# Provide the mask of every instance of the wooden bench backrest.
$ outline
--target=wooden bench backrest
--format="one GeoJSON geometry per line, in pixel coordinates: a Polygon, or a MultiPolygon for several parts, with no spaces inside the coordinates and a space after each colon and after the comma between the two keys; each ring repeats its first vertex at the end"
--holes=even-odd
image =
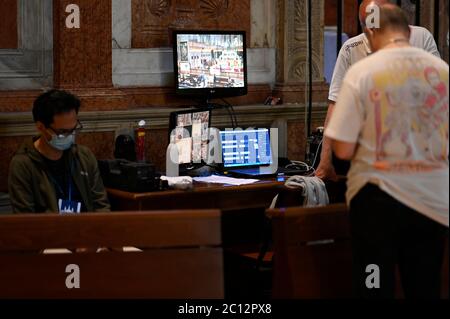
{"type": "MultiPolygon", "coordinates": [[[[267,214],[272,218],[274,246],[273,298],[346,298],[353,297],[351,286],[351,248],[349,218],[346,204],[334,204],[328,206],[313,208],[296,207],[285,209],[268,210],[267,214]]],[[[449,299],[449,241],[447,232],[442,271],[442,289],[441,298],[449,299]]],[[[400,278],[397,272],[396,285],[396,298],[404,298],[400,278]]]]}
{"type": "Polygon", "coordinates": [[[53,214],[43,214],[0,216],[0,298],[204,298],[222,298],[224,294],[223,281],[223,258],[221,246],[221,233],[220,210],[198,210],[196,211],[171,211],[104,213],[89,213],[71,216],[61,216],[53,214]],[[122,247],[129,246],[141,248],[139,252],[122,252],[118,251],[94,253],[42,254],[38,252],[45,248],[108,247],[122,247]],[[66,271],[66,267],[73,264],[79,267],[80,288],[67,289],[66,280],[71,273],[66,271]]]}
{"type": "Polygon", "coordinates": [[[296,207],[284,209],[267,210],[267,214],[272,218],[274,249],[273,298],[342,298],[351,297],[351,248],[348,212],[345,204],[336,204],[328,206],[313,208],[296,207]]]}

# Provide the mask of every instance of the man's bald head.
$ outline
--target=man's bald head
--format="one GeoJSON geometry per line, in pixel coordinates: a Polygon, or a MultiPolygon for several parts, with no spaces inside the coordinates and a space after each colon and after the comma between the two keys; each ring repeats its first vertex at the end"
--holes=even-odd
{"type": "Polygon", "coordinates": [[[383,5],[388,4],[391,2],[388,0],[364,0],[361,4],[359,10],[359,16],[360,24],[364,27],[366,23],[365,22],[368,14],[367,11],[367,7],[371,5],[376,5],[381,7],[383,5]]]}
{"type": "Polygon", "coordinates": [[[410,34],[410,29],[408,21],[408,18],[403,10],[395,4],[387,3],[379,6],[379,25],[375,27],[364,26],[364,31],[369,41],[371,47],[374,52],[392,42],[392,40],[398,41],[409,42],[410,34]]]}

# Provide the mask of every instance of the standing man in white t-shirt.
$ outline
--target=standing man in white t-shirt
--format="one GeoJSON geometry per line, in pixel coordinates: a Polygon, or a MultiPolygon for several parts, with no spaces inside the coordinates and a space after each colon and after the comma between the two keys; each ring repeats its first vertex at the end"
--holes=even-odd
{"type": "MultiPolygon", "coordinates": [[[[342,81],[346,73],[351,66],[371,54],[371,50],[366,35],[363,33],[346,41],[343,45],[339,53],[334,70],[329,92],[329,105],[325,123],[326,127],[333,111],[342,85],[342,81]]],[[[410,26],[411,29],[410,44],[415,47],[421,48],[435,56],[440,57],[436,44],[432,35],[428,30],[422,27],[410,26]]],[[[334,180],[337,178],[335,168],[333,164],[331,148],[329,140],[324,137],[321,155],[316,175],[323,180],[334,180]]],[[[359,19],[362,26],[367,16],[366,8],[368,4],[373,2],[379,6],[390,2],[387,0],[366,0],[361,3],[360,8],[359,19]]],[[[342,166],[338,172],[345,175],[349,164],[345,162],[335,161],[342,166]]]]}
{"type": "Polygon", "coordinates": [[[394,298],[395,266],[399,266],[404,293],[407,298],[439,298],[445,237],[449,224],[449,66],[442,60],[409,44],[410,31],[405,13],[397,6],[390,3],[380,7],[380,26],[371,28],[365,27],[366,34],[374,54],[352,66],[345,76],[336,106],[325,134],[332,142],[333,151],[338,158],[352,161],[348,177],[347,201],[349,205],[354,261],[354,283],[359,295],[365,297],[394,298]],[[373,271],[376,277],[367,279],[373,271]]]}

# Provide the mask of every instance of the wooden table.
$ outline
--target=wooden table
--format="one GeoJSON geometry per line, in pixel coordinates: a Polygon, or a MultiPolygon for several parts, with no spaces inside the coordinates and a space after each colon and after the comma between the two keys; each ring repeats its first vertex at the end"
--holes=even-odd
{"type": "MultiPolygon", "coordinates": [[[[274,178],[261,180],[253,184],[234,186],[219,184],[198,183],[194,182],[193,190],[170,190],[140,193],[136,193],[107,188],[112,209],[118,211],[165,210],[196,209],[219,209],[223,212],[222,222],[223,238],[225,243],[230,242],[236,243],[248,242],[260,242],[264,225],[264,212],[270,205],[277,194],[281,194],[279,201],[280,206],[297,206],[302,204],[303,199],[299,190],[290,190],[283,186],[287,177],[274,178]]],[[[342,202],[345,189],[345,181],[341,180],[337,183],[327,183],[331,202],[342,202]]]]}
{"type": "Polygon", "coordinates": [[[285,177],[274,179],[262,180],[253,184],[234,186],[220,184],[194,183],[193,190],[171,190],[141,193],[135,193],[112,189],[107,189],[111,205],[113,210],[127,211],[144,210],[169,210],[192,209],[220,209],[222,213],[222,236],[224,244],[260,243],[264,227],[265,210],[270,207],[274,197],[281,192],[289,192],[290,205],[300,205],[303,201],[299,190],[289,191],[284,187],[285,177]]]}
{"type": "Polygon", "coordinates": [[[234,186],[219,184],[200,183],[194,182],[194,187],[190,190],[170,190],[140,193],[135,193],[108,188],[107,190],[113,210],[158,210],[165,209],[169,210],[176,209],[198,209],[211,208],[220,209],[223,211],[258,208],[268,208],[274,196],[278,194],[283,187],[285,179],[281,178],[278,180],[263,180],[253,184],[234,186]]]}
{"type": "MultiPolygon", "coordinates": [[[[285,178],[262,180],[253,184],[238,186],[232,186],[216,184],[194,183],[193,189],[188,191],[176,190],[171,190],[143,193],[134,193],[111,189],[107,189],[113,210],[132,210],[213,209],[220,209],[222,213],[221,222],[221,231],[222,245],[224,249],[225,291],[228,296],[238,296],[247,292],[247,288],[253,286],[247,282],[255,275],[254,267],[262,244],[271,236],[271,228],[265,215],[265,211],[271,204],[274,197],[279,194],[278,207],[297,206],[302,205],[303,199],[299,190],[290,190],[284,187],[285,178]]],[[[335,202],[342,201],[345,190],[345,180],[337,183],[327,183],[330,201],[335,202]]]]}

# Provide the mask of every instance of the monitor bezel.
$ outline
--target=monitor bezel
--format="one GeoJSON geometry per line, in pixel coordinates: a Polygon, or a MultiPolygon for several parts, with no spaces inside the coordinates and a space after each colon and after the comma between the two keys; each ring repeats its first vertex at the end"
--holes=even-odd
{"type": "Polygon", "coordinates": [[[242,30],[173,30],[173,56],[174,78],[175,95],[181,96],[197,98],[207,101],[211,99],[229,97],[246,95],[248,92],[248,78],[247,53],[246,32],[242,30]],[[179,87],[179,78],[178,74],[179,70],[178,65],[178,53],[177,36],[184,34],[200,34],[223,35],[229,34],[232,35],[241,35],[243,38],[243,61],[244,83],[243,87],[213,88],[190,88],[188,89],[179,87]]]}
{"type": "MultiPolygon", "coordinates": [[[[226,171],[230,171],[240,169],[249,169],[261,167],[268,167],[273,164],[274,159],[273,158],[272,140],[271,131],[269,128],[265,128],[264,127],[260,128],[248,128],[254,131],[258,131],[267,130],[267,133],[269,138],[271,155],[271,159],[270,163],[265,163],[248,165],[226,166],[225,167],[225,162],[223,152],[222,137],[222,133],[229,132],[237,132],[236,130],[221,130],[219,134],[220,134],[220,139],[221,159],[222,163],[221,164],[223,170],[226,171]]],[[[238,132],[245,131],[244,132],[249,130],[247,129],[242,129],[238,132]]]]}

